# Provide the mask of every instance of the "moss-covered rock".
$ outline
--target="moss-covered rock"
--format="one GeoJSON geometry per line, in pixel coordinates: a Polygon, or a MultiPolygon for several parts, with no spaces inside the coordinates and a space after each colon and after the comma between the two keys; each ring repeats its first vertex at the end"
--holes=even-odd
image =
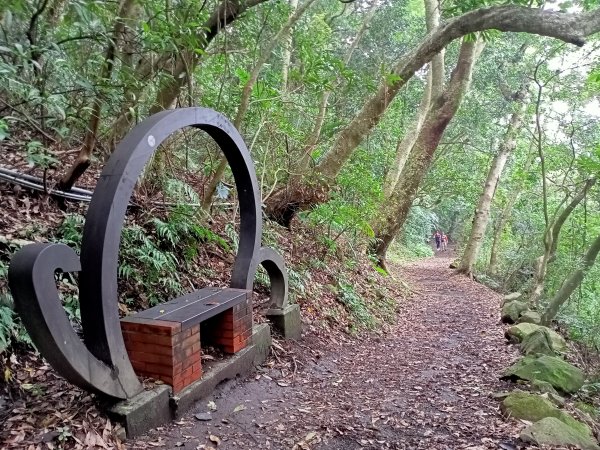
{"type": "Polygon", "coordinates": [[[591,404],[580,401],[578,401],[573,404],[574,407],[583,412],[589,415],[591,418],[596,419],[600,416],[600,412],[597,407],[591,404]]]}
{"type": "Polygon", "coordinates": [[[549,383],[545,381],[539,380],[533,380],[530,384],[532,390],[537,392],[544,393],[548,393],[557,394],[557,393],[553,386],[549,383]]]}
{"type": "Polygon", "coordinates": [[[557,352],[564,352],[567,347],[564,338],[559,334],[549,328],[531,323],[519,323],[508,328],[505,333],[506,337],[512,342],[522,342],[526,337],[539,330],[543,330],[547,332],[552,342],[552,349],[557,352]]]}
{"type": "Polygon", "coordinates": [[[556,389],[561,392],[569,394],[573,393],[580,389],[584,382],[584,374],[580,369],[566,362],[559,358],[550,356],[541,356],[537,358],[533,357],[524,357],[507,369],[501,377],[505,379],[534,381],[539,380],[548,382],[556,389]]]}
{"type": "Polygon", "coordinates": [[[504,304],[502,308],[501,315],[501,319],[503,323],[509,323],[511,324],[516,322],[521,314],[528,309],[527,304],[518,300],[514,300],[504,304]]]}
{"type": "Polygon", "coordinates": [[[520,347],[521,352],[526,355],[537,355],[535,354],[555,355],[554,343],[548,329],[544,327],[540,327],[540,328],[525,336],[522,341],[520,347]]]}
{"type": "Polygon", "coordinates": [[[565,406],[565,399],[557,393],[557,392],[551,384],[545,381],[537,380],[533,380],[530,384],[531,391],[540,393],[549,400],[556,405],[560,407],[565,406]]]}
{"type": "Polygon", "coordinates": [[[522,293],[518,292],[514,292],[509,294],[508,294],[503,297],[503,301],[502,303],[503,305],[507,303],[521,298],[522,297],[522,293]]]}
{"type": "Polygon", "coordinates": [[[505,333],[505,337],[510,341],[514,343],[520,343],[524,337],[536,330],[539,326],[534,324],[528,323],[519,323],[508,328],[505,333]]]}
{"type": "Polygon", "coordinates": [[[535,311],[531,311],[530,310],[523,312],[517,320],[517,323],[527,323],[540,324],[541,322],[541,314],[535,311]]]}
{"type": "Polygon", "coordinates": [[[580,432],[586,434],[591,435],[591,429],[585,424],[578,421],[566,412],[559,409],[548,399],[538,395],[520,391],[514,391],[502,401],[500,408],[503,415],[532,422],[538,421],[546,417],[553,417],[570,426],[580,432]]]}
{"type": "Polygon", "coordinates": [[[551,447],[571,445],[583,450],[600,450],[600,448],[594,438],[585,432],[581,432],[558,419],[554,417],[547,417],[538,421],[527,427],[521,432],[520,437],[524,442],[535,444],[539,446],[549,446],[551,447]]]}

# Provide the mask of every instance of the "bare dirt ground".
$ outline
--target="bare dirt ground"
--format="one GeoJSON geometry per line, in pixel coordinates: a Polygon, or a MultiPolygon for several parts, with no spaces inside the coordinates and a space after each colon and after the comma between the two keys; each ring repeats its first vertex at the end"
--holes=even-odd
{"type": "Polygon", "coordinates": [[[432,258],[393,268],[396,277],[409,281],[414,295],[403,303],[397,324],[390,334],[330,343],[309,340],[285,348],[293,363],[288,371],[277,364],[277,358],[250,379],[229,381],[221,386],[211,399],[204,400],[172,426],[155,430],[147,435],[125,443],[130,448],[161,447],[165,448],[220,449],[478,449],[517,448],[515,424],[503,420],[498,412],[498,402],[489,395],[507,388],[498,378],[500,371],[516,358],[516,351],[506,346],[499,320],[500,295],[457,274],[448,268],[453,252],[443,252],[432,258]]]}

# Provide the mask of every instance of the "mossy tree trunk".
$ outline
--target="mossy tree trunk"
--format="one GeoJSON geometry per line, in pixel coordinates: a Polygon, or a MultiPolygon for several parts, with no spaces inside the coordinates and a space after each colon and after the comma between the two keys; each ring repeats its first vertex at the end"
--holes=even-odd
{"type": "Polygon", "coordinates": [[[399,60],[391,72],[395,81],[383,80],[376,92],[372,95],[349,123],[338,134],[331,149],[315,168],[314,174],[305,181],[289,186],[281,195],[272,195],[267,204],[267,214],[274,220],[287,225],[298,209],[308,208],[326,200],[338,174],[353,152],[380,121],[388,107],[401,89],[416,72],[431,60],[451,42],[468,34],[491,29],[502,31],[523,32],[553,37],[577,45],[584,45],[584,38],[600,30],[600,12],[593,11],[577,15],[572,15],[516,6],[498,6],[477,9],[450,20],[443,25],[430,32],[419,45],[399,60]]]}
{"type": "Polygon", "coordinates": [[[473,66],[483,46],[480,42],[463,39],[459,54],[458,61],[448,84],[442,93],[433,100],[412,151],[409,156],[402,175],[390,197],[382,202],[372,227],[376,236],[370,249],[377,259],[379,265],[384,268],[387,250],[407,219],[408,213],[416,195],[421,182],[426,174],[432,162],[440,141],[448,125],[454,116],[470,83],[473,66]]]}

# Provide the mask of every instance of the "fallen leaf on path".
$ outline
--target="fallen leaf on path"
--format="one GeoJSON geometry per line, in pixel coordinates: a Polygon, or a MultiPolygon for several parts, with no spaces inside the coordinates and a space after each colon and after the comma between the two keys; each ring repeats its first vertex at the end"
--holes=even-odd
{"type": "Polygon", "coordinates": [[[247,409],[245,405],[241,404],[237,406],[236,406],[233,411],[234,413],[246,410],[247,409]]]}

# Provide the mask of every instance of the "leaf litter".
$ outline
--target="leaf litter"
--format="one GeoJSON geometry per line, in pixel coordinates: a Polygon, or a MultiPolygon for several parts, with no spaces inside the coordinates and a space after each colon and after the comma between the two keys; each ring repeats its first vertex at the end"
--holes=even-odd
{"type": "MultiPolygon", "coordinates": [[[[258,373],[245,380],[233,380],[220,386],[213,396],[218,408],[211,422],[196,422],[188,426],[171,426],[161,433],[168,447],[181,440],[182,434],[191,435],[195,445],[214,445],[209,436],[219,436],[219,449],[255,449],[471,449],[524,448],[518,444],[519,424],[504,421],[498,413],[498,403],[492,394],[508,389],[508,383],[499,380],[499,374],[516,356],[516,349],[506,345],[499,319],[500,295],[448,269],[450,254],[393,268],[397,276],[409,281],[412,293],[410,298],[402,299],[397,324],[383,335],[369,335],[353,338],[339,334],[328,336],[310,333],[301,342],[276,341],[271,359],[258,373]]],[[[141,440],[155,440],[155,434],[151,432],[141,440]]],[[[190,412],[190,418],[205,406],[199,404],[197,411],[190,412]]]]}

